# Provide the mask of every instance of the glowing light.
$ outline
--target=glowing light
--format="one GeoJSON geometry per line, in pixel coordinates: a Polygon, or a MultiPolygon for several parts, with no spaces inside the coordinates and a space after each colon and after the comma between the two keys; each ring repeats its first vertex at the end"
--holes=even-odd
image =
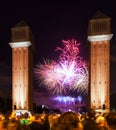
{"type": "Polygon", "coordinates": [[[80,96],[78,96],[78,101],[81,102],[82,101],[82,97],[80,96]]]}
{"type": "Polygon", "coordinates": [[[77,91],[82,93],[87,92],[88,84],[88,69],[87,64],[83,59],[83,58],[79,56],[79,48],[80,44],[74,39],[70,40],[66,40],[68,41],[63,40],[62,42],[64,46],[64,48],[57,47],[56,50],[57,51],[61,51],[61,55],[60,53],[58,64],[56,61],[51,60],[44,60],[44,64],[38,64],[34,70],[34,71],[38,79],[39,78],[41,81],[40,86],[45,86],[50,93],[55,94],[62,94],[67,92],[68,91],[77,91]]]}
{"type": "Polygon", "coordinates": [[[88,36],[88,41],[92,42],[97,41],[107,41],[111,40],[111,39],[113,36],[113,34],[110,34],[106,35],[98,35],[92,36],[88,36]]]}
{"type": "Polygon", "coordinates": [[[13,42],[8,44],[12,47],[10,48],[13,48],[26,47],[29,47],[31,45],[30,41],[27,41],[23,42],[13,42]]]}
{"type": "Polygon", "coordinates": [[[53,99],[57,101],[58,101],[62,102],[60,101],[65,102],[73,102],[77,99],[69,96],[59,96],[55,98],[53,99]]]}

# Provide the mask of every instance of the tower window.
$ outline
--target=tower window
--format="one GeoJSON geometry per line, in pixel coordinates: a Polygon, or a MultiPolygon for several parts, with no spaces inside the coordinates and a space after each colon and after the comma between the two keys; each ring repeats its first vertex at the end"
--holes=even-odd
{"type": "Polygon", "coordinates": [[[108,22],[104,21],[98,21],[92,24],[92,32],[95,33],[104,33],[108,32],[108,22]]]}
{"type": "Polygon", "coordinates": [[[26,30],[17,30],[13,32],[13,34],[12,39],[16,41],[20,41],[20,38],[22,40],[28,37],[27,36],[26,33],[27,35],[26,30]]]}

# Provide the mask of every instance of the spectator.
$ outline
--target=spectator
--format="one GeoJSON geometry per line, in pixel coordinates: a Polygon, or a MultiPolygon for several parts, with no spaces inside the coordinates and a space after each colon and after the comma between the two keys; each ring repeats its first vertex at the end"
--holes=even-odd
{"type": "Polygon", "coordinates": [[[21,130],[21,126],[19,120],[18,122],[15,118],[11,118],[13,119],[10,119],[7,126],[7,130],[21,130]]]}
{"type": "Polygon", "coordinates": [[[84,130],[98,130],[98,126],[95,120],[96,111],[95,113],[94,109],[89,109],[87,118],[85,119],[84,126],[84,130]]]}
{"type": "Polygon", "coordinates": [[[99,130],[108,130],[108,127],[107,122],[104,116],[100,115],[96,118],[96,122],[98,126],[99,130]]]}
{"type": "Polygon", "coordinates": [[[106,117],[106,120],[108,124],[109,128],[108,130],[116,130],[116,112],[111,112],[113,113],[109,113],[106,117]]]}
{"type": "Polygon", "coordinates": [[[76,114],[70,111],[71,112],[66,112],[62,114],[59,118],[59,119],[58,123],[56,127],[57,127],[56,130],[82,130],[83,128],[81,124],[80,123],[79,119],[76,114]]]}
{"type": "Polygon", "coordinates": [[[34,119],[29,125],[30,129],[33,130],[44,130],[42,128],[42,124],[40,122],[40,116],[37,114],[34,115],[34,119]]]}
{"type": "Polygon", "coordinates": [[[50,129],[50,125],[48,117],[48,116],[47,114],[44,118],[44,120],[42,126],[43,126],[43,130],[49,130],[50,129]]]}

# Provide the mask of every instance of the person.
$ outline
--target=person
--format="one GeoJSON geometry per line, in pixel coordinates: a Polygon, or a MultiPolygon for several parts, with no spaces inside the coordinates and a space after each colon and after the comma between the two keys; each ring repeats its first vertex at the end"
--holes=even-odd
{"type": "Polygon", "coordinates": [[[7,130],[21,130],[21,127],[20,122],[15,119],[15,117],[13,117],[13,118],[9,120],[7,127],[7,130]]]}
{"type": "Polygon", "coordinates": [[[44,118],[43,125],[42,123],[43,130],[49,130],[50,128],[49,117],[50,116],[46,114],[44,118]]]}
{"type": "Polygon", "coordinates": [[[22,115],[23,117],[20,121],[21,124],[24,125],[29,125],[30,123],[29,114],[26,112],[22,115]]]}
{"type": "Polygon", "coordinates": [[[56,125],[56,130],[82,130],[83,128],[78,117],[77,117],[76,113],[75,113],[71,111],[67,112],[66,112],[62,114],[61,115],[58,120],[57,127],[56,125]]]}
{"type": "Polygon", "coordinates": [[[6,123],[5,119],[4,115],[0,114],[0,130],[6,130],[7,126],[6,128],[7,124],[6,126],[7,122],[6,123]]]}
{"type": "Polygon", "coordinates": [[[35,114],[34,116],[34,120],[27,126],[29,126],[31,130],[43,130],[41,120],[40,122],[40,118],[39,114],[35,114]]]}
{"type": "Polygon", "coordinates": [[[96,117],[96,122],[98,126],[99,130],[108,130],[108,127],[106,119],[103,115],[98,115],[97,119],[96,117]]]}
{"type": "Polygon", "coordinates": [[[54,114],[50,114],[48,120],[49,118],[49,122],[50,130],[56,130],[56,127],[58,123],[58,120],[60,116],[59,114],[53,113],[54,114]]]}
{"type": "Polygon", "coordinates": [[[109,112],[106,116],[106,120],[109,128],[107,129],[110,130],[116,130],[116,112],[111,112],[110,114],[109,112]]]}
{"type": "Polygon", "coordinates": [[[94,110],[95,109],[89,109],[88,111],[88,115],[84,122],[83,126],[83,130],[99,130],[98,125],[97,125],[95,117],[96,113],[94,110]]]}
{"type": "Polygon", "coordinates": [[[29,113],[25,112],[22,116],[21,120],[20,118],[21,130],[31,130],[29,126],[30,122],[29,113]]]}

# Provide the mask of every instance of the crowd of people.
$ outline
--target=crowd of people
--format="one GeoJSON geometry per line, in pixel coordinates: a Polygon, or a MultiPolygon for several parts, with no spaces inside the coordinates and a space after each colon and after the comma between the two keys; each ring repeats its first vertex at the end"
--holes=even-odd
{"type": "Polygon", "coordinates": [[[57,113],[49,114],[44,114],[46,113],[41,114],[35,113],[37,114],[29,114],[26,112],[23,114],[21,113],[17,115],[14,111],[10,114],[5,114],[7,115],[0,114],[0,130],[116,130],[116,112],[104,113],[97,113],[92,109],[91,109],[86,113],[82,114],[73,112],[71,111],[65,112],[61,114],[55,114],[57,113]]]}

